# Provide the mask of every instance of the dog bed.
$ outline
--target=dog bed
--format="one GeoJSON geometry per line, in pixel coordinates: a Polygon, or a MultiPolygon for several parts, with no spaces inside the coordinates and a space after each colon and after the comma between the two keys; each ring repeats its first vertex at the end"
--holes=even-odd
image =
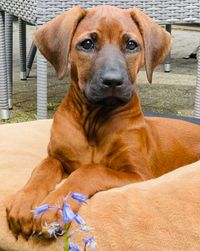
{"type": "MultiPolygon", "coordinates": [[[[80,213],[84,218],[88,225],[93,228],[91,235],[95,236],[97,244],[97,250],[105,251],[128,250],[200,250],[200,161],[193,164],[178,169],[159,178],[144,182],[129,185],[96,194],[93,198],[89,200],[88,205],[81,208],[80,213]]],[[[0,250],[11,251],[43,251],[62,250],[61,245],[63,241],[61,236],[59,243],[54,241],[43,241],[31,238],[27,241],[20,237],[17,242],[7,227],[5,210],[5,206],[10,196],[22,187],[27,181],[33,169],[47,154],[47,146],[49,139],[52,120],[44,120],[15,124],[0,125],[0,250]]],[[[82,246],[82,238],[86,235],[83,233],[76,233],[71,240],[82,246]]],[[[75,228],[72,224],[71,229],[75,228]]]]}

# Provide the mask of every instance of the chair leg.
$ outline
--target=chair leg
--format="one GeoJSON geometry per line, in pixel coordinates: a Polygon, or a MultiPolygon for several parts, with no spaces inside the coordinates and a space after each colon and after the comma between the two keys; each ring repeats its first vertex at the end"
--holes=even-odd
{"type": "Polygon", "coordinates": [[[198,48],[197,55],[197,76],[196,91],[195,103],[194,110],[194,117],[199,118],[200,120],[200,43],[198,48]]]}
{"type": "Polygon", "coordinates": [[[24,21],[20,18],[18,19],[19,25],[19,43],[20,49],[19,47],[20,51],[20,79],[22,80],[26,80],[26,22],[24,21]]]}
{"type": "Polygon", "coordinates": [[[8,97],[7,75],[6,58],[5,37],[5,13],[2,11],[0,11],[0,53],[1,57],[0,64],[0,118],[4,119],[8,119],[9,117],[8,97]]]}
{"type": "Polygon", "coordinates": [[[13,17],[11,14],[5,13],[5,39],[6,51],[7,69],[7,75],[8,93],[8,101],[9,109],[13,108],[12,107],[12,103],[13,85],[13,17]]]}
{"type": "Polygon", "coordinates": [[[32,41],[31,47],[28,54],[27,59],[27,64],[26,75],[28,79],[32,66],[35,56],[37,49],[37,48],[33,42],[32,41]]]}
{"type": "MultiPolygon", "coordinates": [[[[171,50],[166,57],[164,61],[164,71],[166,72],[170,72],[171,70],[171,63],[170,65],[171,57],[171,50]]],[[[166,27],[166,31],[168,31],[171,35],[171,24],[167,24],[166,27]]]]}
{"type": "Polygon", "coordinates": [[[46,59],[42,56],[40,52],[38,50],[37,55],[37,115],[38,119],[46,119],[47,117],[47,63],[46,59]]]}

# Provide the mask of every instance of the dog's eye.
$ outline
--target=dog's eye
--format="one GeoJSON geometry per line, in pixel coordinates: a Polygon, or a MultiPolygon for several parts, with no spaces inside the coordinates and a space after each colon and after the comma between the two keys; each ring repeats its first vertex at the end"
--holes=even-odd
{"type": "Polygon", "coordinates": [[[130,51],[131,51],[135,50],[138,46],[137,42],[136,42],[133,40],[129,40],[126,44],[126,49],[130,51]]]}
{"type": "Polygon", "coordinates": [[[80,43],[80,47],[84,49],[85,50],[90,50],[94,48],[94,44],[92,40],[91,39],[87,39],[85,40],[80,43]]]}

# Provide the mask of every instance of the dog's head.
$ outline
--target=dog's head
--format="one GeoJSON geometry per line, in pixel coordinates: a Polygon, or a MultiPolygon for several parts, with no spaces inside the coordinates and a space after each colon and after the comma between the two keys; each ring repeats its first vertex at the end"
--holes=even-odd
{"type": "Polygon", "coordinates": [[[171,38],[168,33],[137,8],[125,10],[109,6],[102,6],[87,10],[76,7],[58,16],[37,30],[35,34],[34,42],[41,52],[54,67],[60,80],[65,76],[69,59],[72,82],[76,84],[81,92],[90,103],[109,105],[127,103],[132,97],[134,93],[133,85],[135,82],[138,72],[143,64],[145,63],[148,82],[151,82],[154,68],[164,59],[170,48],[171,38]]]}

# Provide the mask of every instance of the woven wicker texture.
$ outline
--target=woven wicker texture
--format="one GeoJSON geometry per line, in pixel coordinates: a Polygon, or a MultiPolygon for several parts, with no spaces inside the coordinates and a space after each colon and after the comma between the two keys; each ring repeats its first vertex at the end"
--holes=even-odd
{"type": "Polygon", "coordinates": [[[135,6],[141,8],[146,14],[150,16],[156,21],[161,24],[172,23],[200,23],[200,1],[198,0],[136,0],[112,0],[108,1],[98,0],[97,1],[93,0],[88,1],[78,0],[16,0],[0,0],[0,8],[16,16],[20,17],[26,21],[36,24],[43,24],[62,12],[74,6],[79,6],[85,8],[90,8],[97,5],[108,4],[117,6],[123,8],[131,8],[135,6]]]}
{"type": "Polygon", "coordinates": [[[1,80],[0,89],[0,112],[1,118],[6,119],[7,119],[8,113],[8,95],[7,76],[7,66],[6,62],[5,45],[5,35],[4,37],[5,31],[5,24],[4,13],[2,12],[0,12],[0,53],[1,57],[0,64],[0,82],[1,80]]]}
{"type": "Polygon", "coordinates": [[[197,81],[196,92],[195,103],[194,114],[196,118],[200,118],[200,43],[199,41],[199,46],[197,54],[198,65],[197,66],[197,81]]]}
{"type": "Polygon", "coordinates": [[[11,14],[5,13],[5,28],[6,26],[5,33],[5,40],[6,56],[7,76],[8,94],[8,98],[9,108],[12,108],[11,99],[12,101],[12,95],[13,77],[13,70],[12,72],[13,66],[13,34],[12,36],[13,30],[13,24],[12,26],[13,21],[13,17],[11,14]]]}
{"type": "Polygon", "coordinates": [[[24,20],[33,24],[36,24],[36,14],[37,0],[0,0],[0,9],[1,9],[7,12],[23,19],[24,20]]]}
{"type": "Polygon", "coordinates": [[[46,119],[47,117],[47,64],[46,59],[42,56],[40,52],[38,50],[37,57],[37,66],[38,64],[37,71],[37,115],[39,119],[46,119]]]}

